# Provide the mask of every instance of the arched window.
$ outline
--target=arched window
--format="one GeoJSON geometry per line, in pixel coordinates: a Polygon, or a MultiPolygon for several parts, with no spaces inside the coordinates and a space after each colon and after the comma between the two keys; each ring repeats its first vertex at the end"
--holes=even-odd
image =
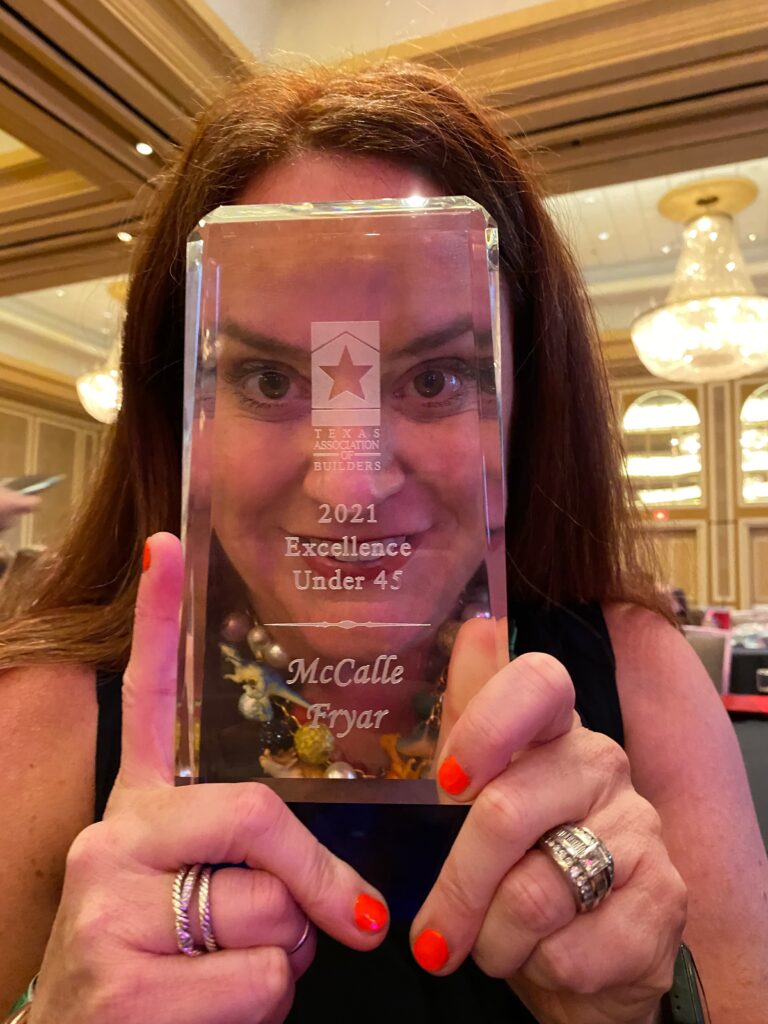
{"type": "Polygon", "coordinates": [[[702,503],[700,417],[695,405],[689,399],[675,391],[659,389],[643,394],[630,405],[623,417],[624,442],[627,453],[627,472],[639,501],[648,506],[696,506],[702,503]]]}
{"type": "Polygon", "coordinates": [[[763,385],[751,393],[743,404],[740,415],[741,425],[741,437],[742,496],[744,502],[750,504],[768,504],[768,385],[763,385]]]}

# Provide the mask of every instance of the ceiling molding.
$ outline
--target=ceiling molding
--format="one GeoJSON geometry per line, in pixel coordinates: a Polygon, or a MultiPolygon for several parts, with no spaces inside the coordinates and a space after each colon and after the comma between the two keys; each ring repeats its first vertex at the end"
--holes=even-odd
{"type": "Polygon", "coordinates": [[[768,84],[768,6],[749,0],[679,0],[667,4],[652,0],[556,0],[382,49],[343,63],[352,65],[395,56],[460,73],[460,81],[497,111],[504,130],[533,151],[550,192],[564,192],[722,163],[724,151],[730,160],[746,160],[768,154],[766,91],[768,84]]]}
{"type": "Polygon", "coordinates": [[[234,76],[243,75],[245,52],[202,3],[179,0],[137,3],[133,0],[15,0],[0,7],[0,128],[19,141],[19,153],[25,146],[30,159],[0,165],[0,296],[128,270],[131,248],[115,239],[119,229],[137,233],[143,204],[160,169],[189,135],[194,117],[234,76]],[[149,158],[138,154],[134,144],[146,141],[155,151],[149,158]]]}
{"type": "MultiPolygon", "coordinates": [[[[28,150],[26,160],[0,166],[0,295],[128,270],[130,250],[114,238],[120,227],[137,233],[143,202],[163,164],[188,137],[195,114],[233,78],[246,74],[252,56],[201,0],[12,0],[0,6],[0,126],[28,150]],[[156,152],[144,158],[135,151],[136,141],[147,141],[156,152]]],[[[768,6],[744,0],[554,0],[364,55],[351,63],[394,55],[458,71],[462,82],[496,110],[504,129],[526,148],[550,192],[572,191],[710,166],[723,160],[744,161],[768,154],[768,6]]]]}
{"type": "Polygon", "coordinates": [[[30,403],[48,410],[75,416],[94,426],[94,421],[84,410],[78,399],[74,379],[64,374],[0,353],[0,397],[25,403],[30,403]]]}

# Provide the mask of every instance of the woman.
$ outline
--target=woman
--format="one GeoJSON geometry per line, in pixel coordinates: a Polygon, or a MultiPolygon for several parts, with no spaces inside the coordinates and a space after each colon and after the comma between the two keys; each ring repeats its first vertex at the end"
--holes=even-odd
{"type": "Polygon", "coordinates": [[[608,395],[580,285],[532,183],[488,117],[439,74],[410,66],[388,65],[357,73],[266,73],[239,87],[205,116],[178,166],[161,188],[129,291],[123,362],[125,399],[98,487],[31,608],[1,635],[7,671],[0,687],[4,720],[13,722],[2,751],[7,823],[2,865],[3,933],[13,938],[2,964],[1,998],[10,1001],[42,962],[31,1024],[123,1021],[277,1021],[315,1016],[380,1019],[406,1007],[416,1019],[534,1020],[567,1024],[651,1024],[667,988],[681,934],[697,957],[715,1024],[760,1021],[768,989],[760,951],[767,944],[766,866],[737,745],[716,693],[683,639],[658,611],[641,574],[608,395]],[[388,937],[385,896],[315,841],[283,803],[258,783],[171,788],[177,617],[182,571],[176,540],[179,500],[184,242],[202,215],[221,204],[401,197],[413,194],[471,196],[484,206],[499,225],[514,361],[506,533],[509,595],[518,629],[517,660],[497,673],[483,623],[471,623],[454,652],[446,697],[438,778],[446,800],[473,805],[436,883],[411,925],[412,950],[424,972],[388,937]],[[581,915],[560,867],[535,842],[552,828],[581,822],[601,839],[616,862],[613,891],[603,905],[581,915]],[[175,935],[170,892],[181,868],[198,864],[229,864],[210,879],[209,908],[219,951],[193,959],[169,954],[211,938],[211,923],[190,913],[191,934],[175,935]],[[117,687],[95,669],[124,668],[121,770],[102,821],[86,827],[103,809],[119,756],[109,705],[117,687]],[[148,535],[143,574],[136,599],[141,551],[148,535]],[[318,964],[303,979],[318,943],[318,964]]]}

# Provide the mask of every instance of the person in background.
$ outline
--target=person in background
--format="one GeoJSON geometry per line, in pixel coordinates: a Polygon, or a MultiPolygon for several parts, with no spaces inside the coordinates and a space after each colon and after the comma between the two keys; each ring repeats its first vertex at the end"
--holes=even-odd
{"type": "Polygon", "coordinates": [[[5,486],[0,486],[0,531],[8,530],[19,516],[34,511],[40,504],[40,498],[21,494],[5,486]]]}
{"type": "MultiPolygon", "coordinates": [[[[682,937],[699,962],[714,1024],[762,1024],[768,1002],[768,868],[736,739],[717,693],[643,571],[638,523],[629,497],[605,373],[583,287],[523,159],[485,110],[434,69],[387,62],[365,70],[259,71],[206,112],[176,166],[164,179],[145,229],[128,297],[122,363],[124,398],[98,486],[24,613],[0,630],[0,719],[11,724],[0,747],[4,835],[0,874],[0,1001],[11,1002],[39,969],[36,992],[21,1013],[30,1024],[227,1024],[417,1020],[558,1024],[656,1024],[682,937]],[[467,195],[483,205],[499,226],[508,355],[512,358],[506,538],[510,610],[517,626],[516,659],[497,672],[485,623],[476,619],[460,632],[452,658],[436,777],[444,800],[471,807],[438,878],[405,937],[389,930],[388,896],[318,842],[273,791],[257,782],[173,787],[178,617],[184,575],[179,541],[185,242],[198,220],[219,205],[404,198],[413,195],[467,195]],[[567,844],[580,832],[599,854],[600,898],[590,882],[574,890],[553,846],[538,843],[557,828],[567,844]]],[[[268,367],[249,381],[265,402],[281,396],[283,368],[268,367]]]]}
{"type": "Polygon", "coordinates": [[[690,612],[685,592],[682,588],[673,588],[672,595],[673,608],[676,620],[680,626],[691,625],[692,621],[690,612]]]}

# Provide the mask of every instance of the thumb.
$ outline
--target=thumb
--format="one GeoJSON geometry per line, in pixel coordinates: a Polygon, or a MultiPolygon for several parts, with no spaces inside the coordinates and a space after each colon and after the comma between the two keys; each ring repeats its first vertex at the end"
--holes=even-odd
{"type": "Polygon", "coordinates": [[[506,622],[474,617],[462,624],[455,641],[448,668],[447,684],[444,696],[440,730],[434,764],[439,762],[441,753],[454,725],[472,698],[502,666],[500,660],[499,633],[506,630],[506,622]]]}
{"type": "Polygon", "coordinates": [[[179,540],[171,534],[160,533],[148,538],[144,555],[144,569],[137,596],[131,654],[123,679],[122,753],[119,780],[122,785],[133,786],[173,782],[174,739],[177,696],[180,609],[183,580],[183,556],[179,540]]]}

